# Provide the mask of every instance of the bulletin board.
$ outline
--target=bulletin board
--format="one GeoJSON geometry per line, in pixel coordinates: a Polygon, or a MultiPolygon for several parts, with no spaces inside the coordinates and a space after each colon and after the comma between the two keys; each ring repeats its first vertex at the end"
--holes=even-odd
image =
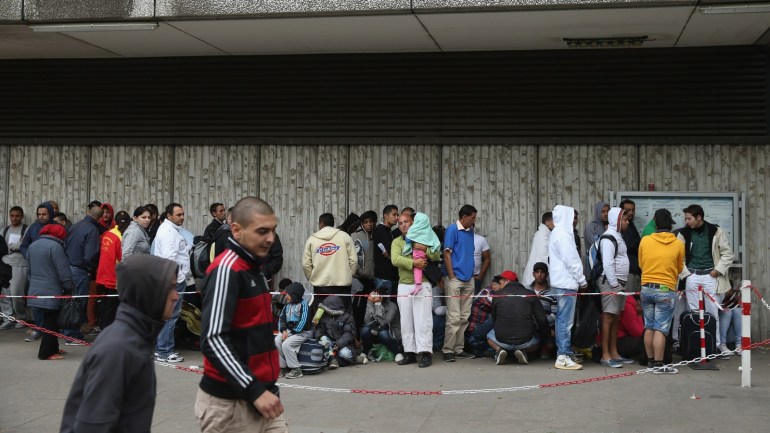
{"type": "Polygon", "coordinates": [[[610,201],[616,207],[623,199],[630,199],[634,201],[636,206],[634,225],[641,234],[645,227],[652,219],[656,210],[662,208],[668,209],[671,213],[675,224],[673,230],[684,228],[684,216],[683,209],[692,204],[697,204],[703,207],[706,221],[719,226],[725,233],[735,256],[733,267],[741,268],[741,274],[748,275],[744,258],[745,234],[745,193],[683,192],[666,192],[632,191],[630,192],[612,192],[610,201]]]}

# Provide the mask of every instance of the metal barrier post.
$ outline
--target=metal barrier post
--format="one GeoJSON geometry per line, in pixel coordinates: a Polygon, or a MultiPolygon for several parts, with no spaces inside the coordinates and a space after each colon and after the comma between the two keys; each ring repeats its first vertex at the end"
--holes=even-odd
{"type": "Polygon", "coordinates": [[[741,345],[742,349],[741,358],[741,387],[751,387],[751,293],[750,289],[751,283],[749,280],[743,280],[741,287],[742,315],[742,334],[741,345]]]}

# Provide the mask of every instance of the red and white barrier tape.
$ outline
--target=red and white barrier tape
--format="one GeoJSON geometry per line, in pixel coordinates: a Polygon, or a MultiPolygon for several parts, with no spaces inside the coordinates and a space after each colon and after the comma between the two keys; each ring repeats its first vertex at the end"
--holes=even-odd
{"type": "MultiPolygon", "coordinates": [[[[725,356],[763,346],[770,345],[770,338],[760,342],[748,344],[744,339],[742,349],[723,352],[670,364],[654,368],[648,368],[616,374],[574,380],[532,385],[497,388],[452,390],[379,390],[321,387],[280,382],[280,388],[295,389],[324,392],[362,394],[409,396],[431,396],[515,392],[583,384],[615,379],[656,372],[665,368],[671,368],[713,360],[725,356]]],[[[0,317],[12,321],[21,323],[33,329],[53,335],[59,338],[80,343],[89,347],[90,343],[48,330],[4,314],[0,312],[0,317]]],[[[155,360],[155,364],[163,367],[200,374],[204,374],[201,369],[194,367],[187,367],[155,360]]],[[[751,286],[769,311],[770,307],[755,287],[751,286]]]]}

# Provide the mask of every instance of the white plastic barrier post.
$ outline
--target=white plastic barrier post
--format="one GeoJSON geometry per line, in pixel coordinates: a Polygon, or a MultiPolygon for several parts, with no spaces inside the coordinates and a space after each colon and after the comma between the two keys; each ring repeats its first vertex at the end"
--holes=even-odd
{"type": "Polygon", "coordinates": [[[752,283],[748,280],[743,280],[741,286],[742,316],[742,335],[741,344],[742,348],[741,361],[741,371],[742,369],[741,384],[742,387],[751,387],[751,292],[750,287],[752,283]]]}

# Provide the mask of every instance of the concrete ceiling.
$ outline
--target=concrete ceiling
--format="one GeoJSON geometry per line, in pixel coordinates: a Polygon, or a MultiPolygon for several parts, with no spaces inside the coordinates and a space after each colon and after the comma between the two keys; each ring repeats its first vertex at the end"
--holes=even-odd
{"type": "Polygon", "coordinates": [[[356,16],[203,20],[160,20],[157,30],[47,33],[34,32],[27,25],[13,24],[0,25],[0,58],[75,58],[293,54],[413,52],[566,49],[566,45],[562,38],[587,38],[633,36],[649,36],[643,47],[682,47],[736,45],[752,45],[770,29],[770,13],[756,13],[704,15],[693,5],[668,7],[607,8],[563,10],[401,14],[356,16]]]}

